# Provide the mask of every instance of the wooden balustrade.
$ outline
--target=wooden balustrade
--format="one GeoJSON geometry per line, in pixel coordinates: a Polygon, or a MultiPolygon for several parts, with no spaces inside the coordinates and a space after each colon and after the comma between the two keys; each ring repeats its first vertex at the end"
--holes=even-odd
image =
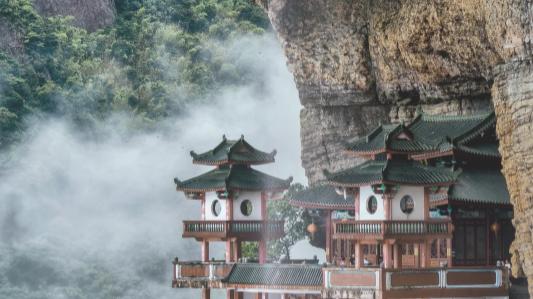
{"type": "Polygon", "coordinates": [[[203,221],[183,221],[183,237],[206,238],[217,238],[240,237],[252,239],[271,238],[276,238],[282,236],[284,232],[284,221],[216,221],[207,220],[203,221]]]}
{"type": "Polygon", "coordinates": [[[397,221],[357,221],[351,220],[347,221],[343,220],[334,222],[334,237],[355,237],[358,235],[366,235],[379,237],[405,235],[444,235],[451,234],[450,221],[446,220],[397,221]]]}

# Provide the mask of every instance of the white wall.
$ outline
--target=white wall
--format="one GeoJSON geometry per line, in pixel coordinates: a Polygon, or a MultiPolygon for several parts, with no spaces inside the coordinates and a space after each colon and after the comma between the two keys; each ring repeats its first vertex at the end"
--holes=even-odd
{"type": "Polygon", "coordinates": [[[424,205],[424,187],[412,186],[401,186],[392,201],[392,220],[424,220],[425,209],[428,209],[424,205]],[[414,210],[410,214],[406,214],[402,212],[400,207],[401,199],[404,195],[409,195],[413,198],[414,202],[414,210]]]}
{"type": "Polygon", "coordinates": [[[371,186],[365,186],[360,188],[360,203],[359,201],[360,207],[360,220],[385,220],[383,203],[382,196],[373,192],[371,186]],[[370,214],[367,210],[367,202],[368,198],[373,195],[376,197],[378,203],[376,212],[374,214],[370,214]]]}
{"type": "Polygon", "coordinates": [[[261,192],[240,192],[237,198],[233,200],[233,214],[234,220],[261,220],[261,192]],[[240,207],[241,203],[245,200],[250,200],[252,204],[252,212],[250,216],[246,216],[242,214],[240,207]]]}
{"type": "MultiPolygon", "coordinates": [[[[400,186],[400,188],[396,194],[392,201],[392,220],[424,220],[424,212],[427,207],[424,207],[424,187],[412,186],[400,186]],[[405,195],[410,195],[414,200],[414,210],[409,214],[404,214],[401,210],[400,206],[401,198],[405,195]]],[[[382,196],[373,192],[371,186],[365,186],[360,188],[360,220],[385,220],[383,201],[382,196]],[[367,200],[372,195],[376,197],[378,204],[377,210],[374,214],[370,214],[367,210],[367,200]]]]}
{"type": "Polygon", "coordinates": [[[226,200],[221,200],[217,198],[216,192],[206,192],[205,210],[205,219],[208,220],[226,220],[226,200]],[[215,200],[219,200],[219,201],[221,205],[221,211],[219,215],[215,216],[212,212],[212,205],[215,200]]]}

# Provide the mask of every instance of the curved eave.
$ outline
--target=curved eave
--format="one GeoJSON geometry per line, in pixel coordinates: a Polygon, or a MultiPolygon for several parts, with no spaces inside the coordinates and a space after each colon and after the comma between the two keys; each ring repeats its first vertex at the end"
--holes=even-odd
{"type": "Polygon", "coordinates": [[[372,185],[383,184],[394,185],[417,186],[422,186],[426,187],[435,186],[449,186],[454,184],[454,182],[452,181],[432,183],[420,183],[406,182],[402,182],[390,180],[380,180],[368,182],[354,183],[346,183],[331,181],[330,179],[329,183],[334,186],[341,187],[352,187],[352,188],[372,185]]]}
{"type": "Polygon", "coordinates": [[[512,203],[505,203],[478,199],[464,198],[445,198],[437,200],[434,201],[430,201],[430,207],[435,207],[449,205],[472,205],[470,204],[489,206],[497,206],[512,207],[512,203]]]}
{"type": "Polygon", "coordinates": [[[317,203],[311,203],[302,201],[294,200],[289,200],[289,204],[299,207],[304,208],[310,209],[331,210],[343,210],[354,209],[356,205],[348,205],[350,204],[344,205],[327,204],[317,203]]]}
{"type": "Polygon", "coordinates": [[[244,165],[261,165],[265,164],[274,163],[275,159],[268,160],[264,160],[256,161],[258,160],[246,161],[238,161],[226,159],[227,160],[201,160],[193,159],[193,164],[202,165],[214,166],[227,165],[241,164],[244,165]]]}

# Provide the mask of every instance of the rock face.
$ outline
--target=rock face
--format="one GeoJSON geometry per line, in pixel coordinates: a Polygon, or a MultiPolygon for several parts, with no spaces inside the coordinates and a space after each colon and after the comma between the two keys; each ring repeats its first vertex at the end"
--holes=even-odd
{"type": "Polygon", "coordinates": [[[388,122],[410,121],[418,108],[430,114],[469,114],[495,108],[498,121],[497,128],[503,160],[503,167],[515,209],[516,240],[513,245],[514,270],[527,276],[533,288],[533,189],[530,178],[533,174],[533,115],[533,60],[531,48],[533,8],[531,0],[448,0],[444,1],[412,0],[391,1],[387,0],[255,0],[266,10],[288,58],[288,64],[294,75],[303,108],[301,115],[302,163],[311,184],[323,179],[322,169],[336,170],[358,163],[342,154],[342,144],[347,139],[360,136],[381,121],[388,122]]]}
{"type": "Polygon", "coordinates": [[[48,16],[54,16],[58,15],[65,16],[73,16],[74,20],[73,19],[74,24],[90,31],[96,30],[106,26],[112,24],[115,18],[115,11],[114,0],[42,0],[35,0],[34,3],[35,8],[43,15],[48,16]]]}

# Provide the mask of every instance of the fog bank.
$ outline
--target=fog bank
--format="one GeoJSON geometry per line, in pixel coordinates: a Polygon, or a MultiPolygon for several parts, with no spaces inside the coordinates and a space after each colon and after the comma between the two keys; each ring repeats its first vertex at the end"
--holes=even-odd
{"type": "Polygon", "coordinates": [[[199,203],[187,200],[175,191],[172,179],[176,176],[185,179],[210,169],[191,164],[190,150],[201,152],[215,146],[225,133],[229,139],[238,139],[242,133],[250,143],[265,151],[278,150],[277,164],[258,168],[283,179],[291,175],[299,182],[306,183],[300,160],[299,115],[300,107],[297,92],[278,43],[270,34],[263,37],[244,38],[231,45],[235,61],[248,65],[262,76],[263,88],[258,89],[255,84],[225,89],[214,99],[186,107],[184,114],[156,125],[158,130],[142,133],[131,130],[129,116],[116,115],[96,128],[93,135],[81,133],[66,119],[33,120],[24,142],[14,152],[2,157],[0,192],[0,298],[182,298],[197,291],[170,290],[171,261],[175,255],[183,259],[199,259],[199,246],[193,240],[181,240],[181,220],[199,218],[199,203]]]}

